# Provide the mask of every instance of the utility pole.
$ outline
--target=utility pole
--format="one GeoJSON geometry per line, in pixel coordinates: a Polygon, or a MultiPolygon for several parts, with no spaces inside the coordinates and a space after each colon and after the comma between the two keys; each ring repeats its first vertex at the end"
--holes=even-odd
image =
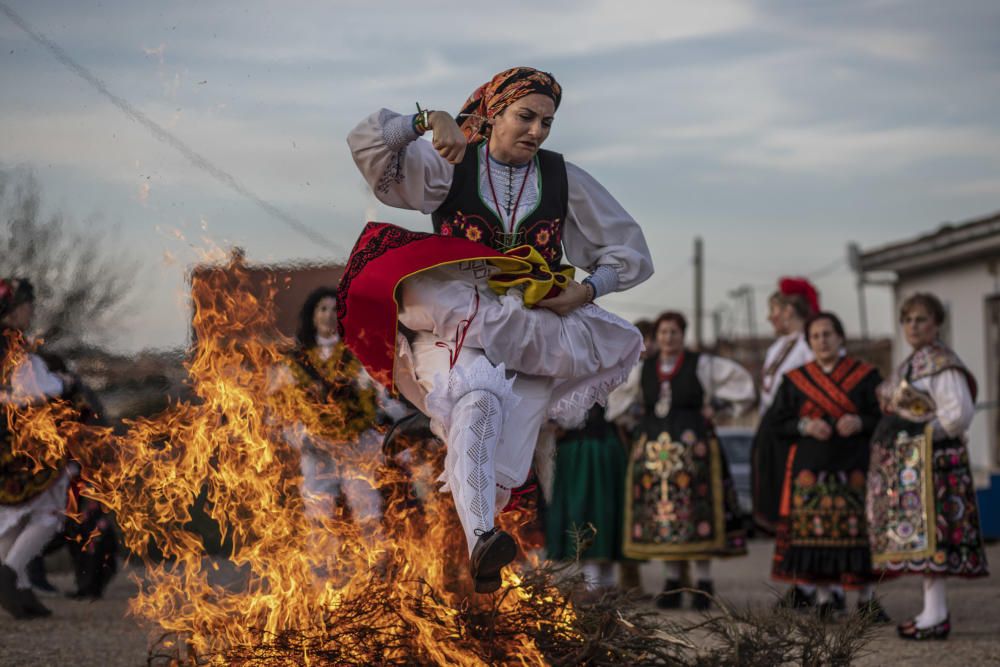
{"type": "Polygon", "coordinates": [[[745,285],[741,288],[743,291],[743,297],[747,303],[747,328],[750,332],[750,340],[757,340],[757,312],[753,304],[753,285],[745,285]]]}
{"type": "Polygon", "coordinates": [[[863,341],[867,341],[869,337],[868,323],[867,318],[867,312],[864,289],[865,285],[863,274],[859,274],[857,281],[857,288],[860,317],[860,328],[863,341]]]}
{"type": "Polygon", "coordinates": [[[701,237],[695,237],[694,244],[694,328],[696,349],[703,350],[704,283],[703,276],[704,265],[703,250],[703,242],[701,237]]]}
{"type": "Polygon", "coordinates": [[[864,288],[866,283],[866,278],[862,263],[862,253],[858,243],[850,242],[847,247],[847,256],[849,267],[856,275],[856,282],[859,310],[859,316],[862,340],[866,342],[869,336],[866,305],[864,288]]]}

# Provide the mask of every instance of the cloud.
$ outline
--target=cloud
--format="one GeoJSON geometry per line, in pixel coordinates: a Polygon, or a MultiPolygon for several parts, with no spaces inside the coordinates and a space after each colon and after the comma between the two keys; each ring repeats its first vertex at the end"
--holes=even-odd
{"type": "Polygon", "coordinates": [[[925,161],[948,158],[994,158],[1000,154],[1000,135],[995,128],[981,127],[916,126],[875,129],[836,125],[815,125],[798,127],[776,127],[763,130],[754,141],[729,151],[723,159],[731,164],[787,171],[824,171],[832,169],[848,169],[864,172],[889,169],[900,169],[925,161]]]}

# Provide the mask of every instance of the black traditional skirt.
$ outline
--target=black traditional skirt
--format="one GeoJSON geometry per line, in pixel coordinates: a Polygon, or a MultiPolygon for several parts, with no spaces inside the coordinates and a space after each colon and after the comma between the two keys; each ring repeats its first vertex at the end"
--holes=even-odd
{"type": "Polygon", "coordinates": [[[874,580],[865,517],[866,476],[869,454],[868,445],[864,437],[834,438],[826,442],[803,438],[791,447],[787,456],[772,567],[772,578],[783,581],[812,584],[838,584],[850,588],[864,585],[874,580]]]}
{"type": "Polygon", "coordinates": [[[711,424],[697,411],[674,411],[664,419],[649,415],[644,418],[632,447],[626,482],[625,532],[624,555],[629,558],[664,560],[695,560],[746,554],[746,538],[739,515],[737,497],[725,455],[711,424]]]}

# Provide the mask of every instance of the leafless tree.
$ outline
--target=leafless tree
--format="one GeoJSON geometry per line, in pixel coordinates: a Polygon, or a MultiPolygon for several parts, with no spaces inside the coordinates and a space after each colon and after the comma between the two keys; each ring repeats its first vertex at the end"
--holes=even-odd
{"type": "Polygon", "coordinates": [[[27,277],[35,286],[37,302],[35,328],[50,347],[66,349],[89,343],[102,343],[118,319],[129,306],[139,263],[125,258],[106,233],[94,232],[91,225],[86,234],[59,212],[43,213],[41,189],[31,172],[20,169],[8,170],[0,169],[0,203],[4,224],[0,232],[0,277],[27,277]]]}

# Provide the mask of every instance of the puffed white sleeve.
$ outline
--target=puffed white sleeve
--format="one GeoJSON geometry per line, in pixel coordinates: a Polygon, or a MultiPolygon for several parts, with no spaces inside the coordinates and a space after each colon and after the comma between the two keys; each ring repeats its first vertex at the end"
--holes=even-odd
{"type": "Polygon", "coordinates": [[[628,289],[648,279],[654,271],[650,252],[642,231],[637,223],[600,183],[580,167],[566,162],[568,185],[568,212],[563,231],[563,240],[567,258],[570,263],[592,274],[611,276],[610,280],[602,280],[600,294],[628,289]],[[606,269],[598,271],[599,267],[610,267],[613,273],[606,269]]]}
{"type": "Polygon", "coordinates": [[[934,423],[934,438],[957,438],[967,431],[974,417],[975,407],[967,379],[962,372],[956,369],[948,369],[927,378],[929,391],[937,407],[934,423]]]}
{"type": "Polygon", "coordinates": [[[756,399],[756,391],[752,375],[742,366],[738,363],[726,358],[708,354],[700,354],[696,372],[699,381],[711,398],[720,399],[732,405],[734,413],[737,417],[751,407],[756,399]]]}
{"type": "Polygon", "coordinates": [[[37,355],[29,354],[26,359],[13,370],[10,381],[11,391],[11,400],[17,404],[25,404],[37,399],[57,397],[63,393],[64,387],[63,381],[56,375],[50,371],[44,361],[37,355]]]}
{"type": "Polygon", "coordinates": [[[437,209],[446,198],[452,182],[454,167],[436,152],[430,142],[421,140],[412,127],[413,116],[404,116],[387,109],[381,109],[363,120],[349,133],[347,140],[357,167],[379,201],[389,206],[419,211],[428,214],[437,209]]]}
{"type": "Polygon", "coordinates": [[[617,421],[627,414],[631,407],[642,400],[641,381],[642,364],[640,363],[633,368],[625,382],[613,390],[608,396],[605,414],[605,420],[613,422],[617,421]]]}

